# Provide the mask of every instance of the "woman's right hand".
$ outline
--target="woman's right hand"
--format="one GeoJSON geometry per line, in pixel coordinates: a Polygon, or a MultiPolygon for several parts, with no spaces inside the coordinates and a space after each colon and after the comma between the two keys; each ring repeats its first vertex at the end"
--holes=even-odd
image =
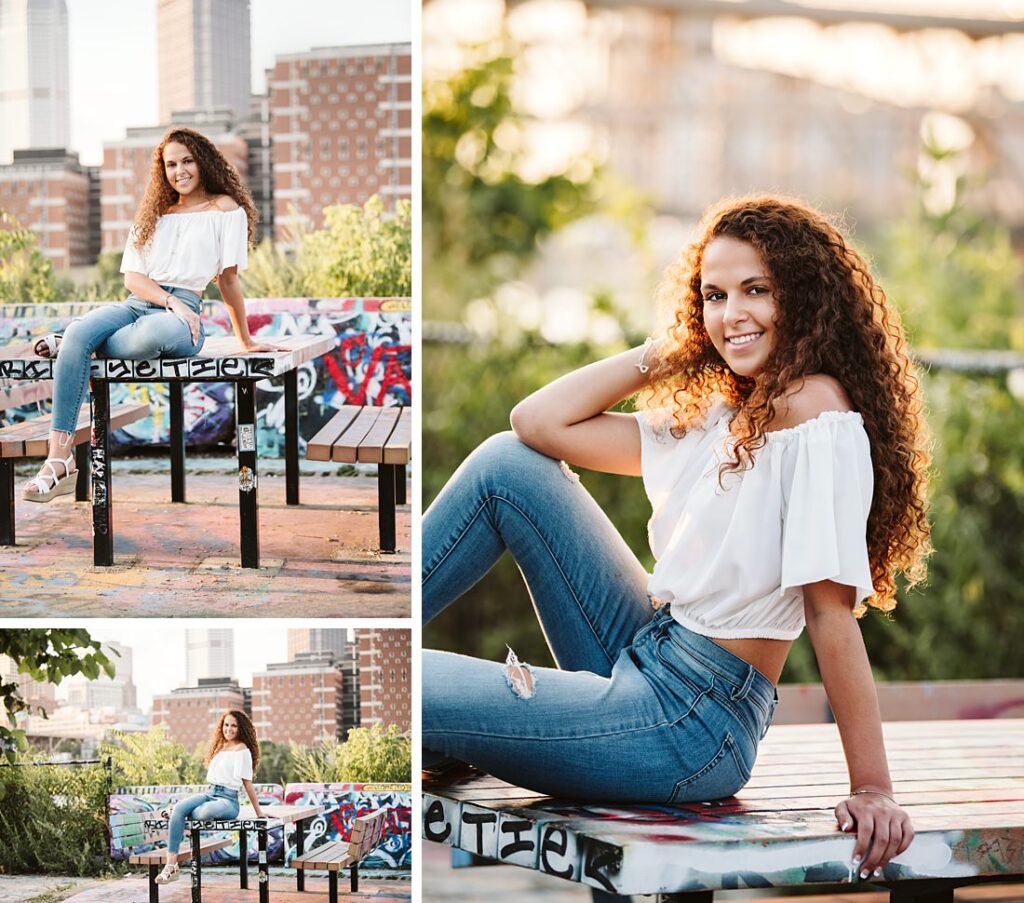
{"type": "Polygon", "coordinates": [[[185,324],[189,328],[193,344],[197,343],[200,333],[200,316],[196,313],[177,297],[170,295],[167,301],[167,310],[178,316],[185,324]]]}

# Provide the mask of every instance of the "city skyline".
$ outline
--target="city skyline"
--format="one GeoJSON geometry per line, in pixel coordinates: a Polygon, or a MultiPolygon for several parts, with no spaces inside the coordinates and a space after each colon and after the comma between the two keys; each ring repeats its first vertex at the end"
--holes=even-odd
{"type": "MultiPolygon", "coordinates": [[[[186,685],[186,631],[205,628],[168,627],[155,634],[145,623],[138,625],[117,623],[108,628],[90,627],[90,636],[104,643],[114,640],[133,650],[133,679],[137,689],[137,705],[144,712],[151,712],[153,696],[165,693],[186,685]]],[[[287,660],[287,633],[286,629],[275,630],[259,625],[252,627],[231,625],[234,635],[235,674],[229,675],[238,679],[240,686],[251,686],[253,673],[264,670],[269,663],[287,660]]],[[[59,701],[67,698],[67,680],[57,686],[56,695],[59,701]]]]}
{"type": "MultiPolygon", "coordinates": [[[[135,0],[112,0],[104,5],[104,15],[100,20],[89,15],[94,0],[67,0],[70,55],[71,150],[78,152],[83,165],[99,165],[102,161],[102,143],[124,139],[126,128],[159,125],[157,75],[156,2],[140,3],[135,0]],[[116,35],[108,25],[115,20],[121,25],[116,35]],[[125,45],[123,34],[133,35],[133,41],[125,45]],[[131,72],[131,78],[123,77],[126,70],[131,72]]],[[[350,0],[300,0],[286,7],[267,0],[251,0],[252,90],[259,93],[266,89],[265,70],[273,66],[276,56],[322,47],[412,41],[409,5],[402,0],[382,0],[368,7],[350,0]],[[296,7],[302,7],[303,15],[296,15],[296,7]]]]}

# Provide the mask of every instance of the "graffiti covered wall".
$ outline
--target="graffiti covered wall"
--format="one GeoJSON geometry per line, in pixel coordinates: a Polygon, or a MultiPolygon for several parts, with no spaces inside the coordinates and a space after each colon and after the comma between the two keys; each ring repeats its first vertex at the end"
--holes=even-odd
{"type": "MultiPolygon", "coordinates": [[[[411,302],[407,299],[252,299],[245,302],[251,335],[271,343],[275,337],[298,335],[332,335],[339,341],[335,351],[301,367],[298,374],[301,455],[307,442],[343,404],[404,405],[411,404],[411,302]]],[[[208,447],[232,443],[234,386],[230,383],[194,383],[185,388],[185,437],[190,447],[208,447]]],[[[0,305],[0,344],[19,343],[48,333],[62,331],[71,320],[98,306],[93,304],[0,305]]],[[[113,404],[128,399],[151,404],[152,416],[115,433],[115,445],[136,447],[166,444],[169,438],[168,389],[164,383],[142,383],[111,387],[113,404]]],[[[284,401],[282,380],[263,380],[256,384],[259,455],[282,456],[284,444],[284,401]]],[[[207,301],[204,307],[203,321],[208,336],[230,334],[231,329],[224,303],[207,301]]],[[[7,411],[6,423],[32,416],[36,406],[17,411],[7,411]]]]}
{"type": "Polygon", "coordinates": [[[342,783],[332,784],[293,784],[286,785],[285,802],[289,805],[322,805],[326,813],[321,823],[313,823],[306,839],[306,851],[312,850],[325,843],[339,839],[348,841],[356,818],[382,808],[386,810],[387,836],[383,843],[363,861],[367,868],[411,868],[411,799],[408,785],[377,785],[342,783]]]}

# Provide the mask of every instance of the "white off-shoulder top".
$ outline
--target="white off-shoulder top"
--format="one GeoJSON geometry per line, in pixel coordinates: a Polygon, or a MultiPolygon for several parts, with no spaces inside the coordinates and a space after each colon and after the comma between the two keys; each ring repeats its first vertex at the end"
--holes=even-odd
{"type": "Polygon", "coordinates": [[[144,274],[159,284],[184,288],[201,294],[213,279],[228,267],[237,266],[240,271],[247,267],[248,227],[245,209],[240,207],[231,211],[216,210],[164,215],[159,218],[150,243],[139,252],[133,244],[135,233],[134,227],[129,235],[120,269],[122,273],[137,272],[144,274]]]}
{"type": "Polygon", "coordinates": [[[236,750],[220,750],[212,759],[208,768],[207,777],[208,783],[215,784],[237,790],[241,789],[243,780],[252,780],[253,776],[252,756],[248,747],[236,750]]]}
{"type": "Polygon", "coordinates": [[[648,527],[650,545],[657,561],[647,587],[651,596],[670,605],[671,616],[692,631],[713,638],[747,638],[796,639],[805,627],[802,585],[825,579],[855,587],[858,604],[873,592],[865,531],[874,489],[870,446],[860,413],[828,411],[793,428],[768,433],[766,446],[755,452],[751,469],[725,475],[719,486],[719,467],[733,438],[728,429],[734,410],[720,402],[709,411],[702,428],[691,428],[679,440],[670,434],[671,413],[661,410],[638,412],[643,482],[653,510],[648,527]]]}

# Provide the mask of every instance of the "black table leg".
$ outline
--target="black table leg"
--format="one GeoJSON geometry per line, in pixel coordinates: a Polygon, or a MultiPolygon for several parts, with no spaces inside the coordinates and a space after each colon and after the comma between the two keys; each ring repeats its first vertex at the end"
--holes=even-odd
{"type": "Polygon", "coordinates": [[[332,870],[328,872],[329,890],[329,903],[338,903],[338,871],[332,870]]]}
{"type": "Polygon", "coordinates": [[[174,381],[169,383],[170,423],[171,489],[171,499],[173,503],[184,503],[186,499],[185,478],[185,441],[184,418],[184,386],[182,382],[174,381]]]}
{"type": "Polygon", "coordinates": [[[14,460],[10,458],[0,458],[0,484],[3,494],[2,512],[0,512],[0,545],[15,545],[15,507],[14,484],[14,460]]]}
{"type": "Polygon", "coordinates": [[[92,436],[92,497],[94,548],[94,566],[113,566],[113,542],[111,482],[109,446],[110,422],[110,403],[109,382],[104,379],[93,379],[92,436]]]}
{"type": "Polygon", "coordinates": [[[259,568],[259,533],[258,510],[255,387],[255,380],[245,380],[236,384],[236,435],[239,470],[239,502],[241,545],[241,563],[243,568],[259,568]]]}
{"type": "Polygon", "coordinates": [[[395,503],[395,473],[396,465],[378,464],[378,508],[380,549],[381,553],[395,553],[396,537],[395,522],[396,518],[395,503]]]}
{"type": "Polygon", "coordinates": [[[148,897],[149,903],[159,903],[159,887],[156,883],[155,879],[159,873],[160,867],[156,864],[150,864],[148,869],[149,873],[148,878],[148,897]]]}
{"type": "Polygon", "coordinates": [[[398,505],[404,505],[407,503],[406,488],[407,475],[405,465],[395,465],[396,473],[396,501],[398,505]]]}
{"type": "Polygon", "coordinates": [[[248,873],[247,869],[248,851],[248,839],[247,830],[243,828],[239,830],[239,867],[240,889],[248,889],[248,873]]]}
{"type": "Polygon", "coordinates": [[[258,835],[259,903],[269,903],[270,898],[269,891],[269,875],[267,847],[268,845],[268,831],[267,826],[263,825],[258,828],[258,835]]]}
{"type": "Polygon", "coordinates": [[[90,455],[90,447],[88,443],[83,442],[75,447],[75,456],[78,473],[75,497],[76,501],[89,501],[90,455]]]}
{"type": "Polygon", "coordinates": [[[285,452],[286,474],[286,504],[291,505],[299,505],[299,422],[298,399],[298,370],[290,370],[284,374],[285,416],[285,452]]]}
{"type": "MultiPolygon", "coordinates": [[[[295,852],[296,857],[301,857],[304,853],[304,831],[305,829],[304,820],[299,820],[295,822],[295,852]]],[[[296,870],[296,887],[298,892],[303,892],[305,889],[305,870],[301,868],[296,870]]]]}
{"type": "Polygon", "coordinates": [[[191,838],[192,856],[190,873],[191,875],[191,899],[192,903],[201,903],[201,833],[197,825],[193,825],[191,829],[191,838]]]}

